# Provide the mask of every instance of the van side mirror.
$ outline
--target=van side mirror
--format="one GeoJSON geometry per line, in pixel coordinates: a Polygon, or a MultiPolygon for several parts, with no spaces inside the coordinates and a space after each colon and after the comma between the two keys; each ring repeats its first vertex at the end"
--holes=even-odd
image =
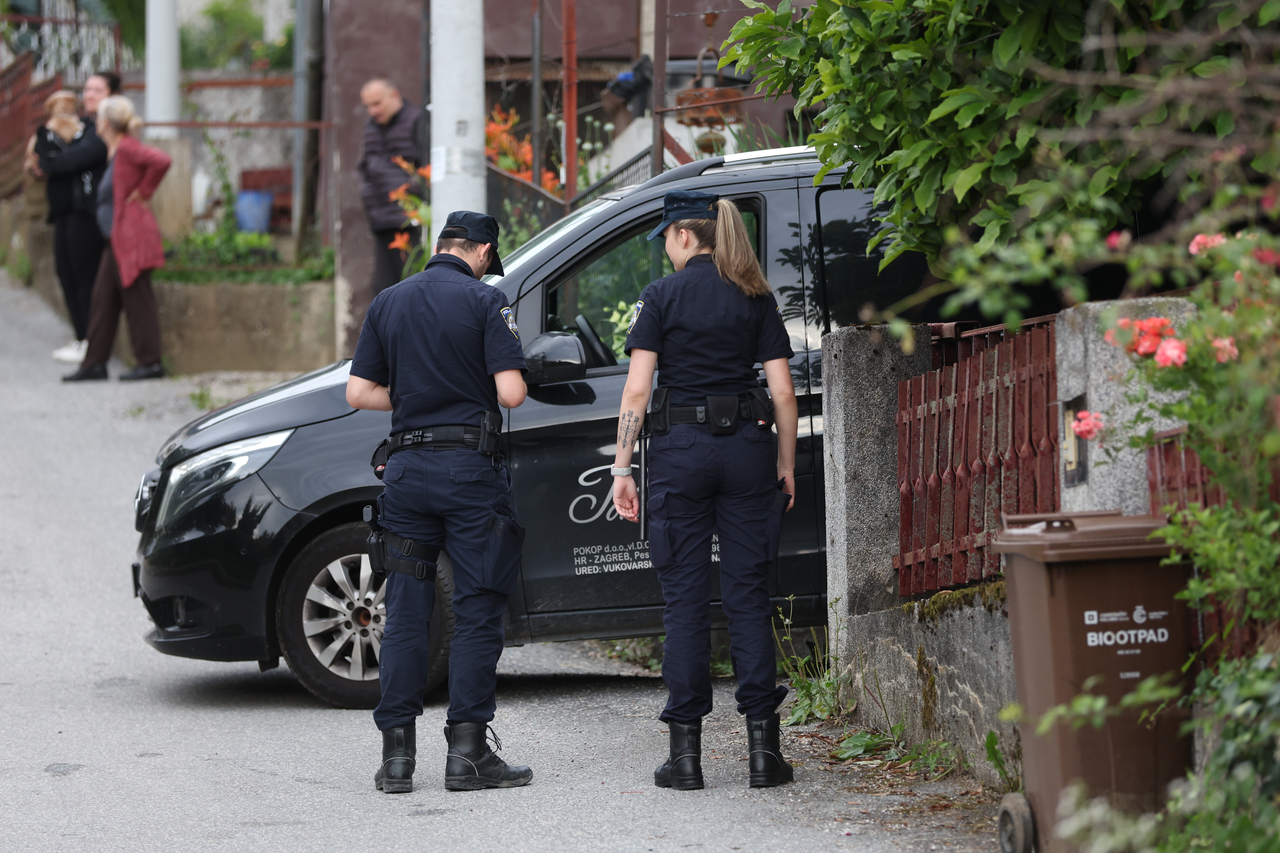
{"type": "Polygon", "coordinates": [[[536,337],[529,343],[524,352],[528,370],[525,377],[526,384],[531,386],[584,380],[586,372],[586,355],[582,342],[576,335],[566,332],[549,332],[536,337]]]}

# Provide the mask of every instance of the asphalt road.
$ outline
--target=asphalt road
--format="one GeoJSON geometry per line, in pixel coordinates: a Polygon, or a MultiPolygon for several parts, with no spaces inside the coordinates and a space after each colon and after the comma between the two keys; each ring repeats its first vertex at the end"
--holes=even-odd
{"type": "Polygon", "coordinates": [[[926,785],[825,761],[821,730],[786,731],[783,747],[798,763],[797,783],[768,791],[746,788],[745,732],[733,709],[731,679],[718,681],[716,712],[706,721],[706,791],[679,793],[654,788],[651,773],[667,746],[663,725],[655,718],[665,697],[660,679],[594,653],[591,644],[542,645],[510,650],[503,657],[496,722],[507,759],[534,767],[534,783],[523,789],[467,793],[442,790],[444,698],[436,696],[419,725],[419,766],[413,794],[389,796],[373,790],[381,743],[368,712],[336,710],[318,703],[296,683],[286,668],[260,674],[255,663],[224,664],[165,657],[141,642],[151,623],[130,589],[129,568],[136,542],[132,516],[133,489],[165,437],[199,413],[189,397],[197,385],[190,377],[143,383],[110,382],[67,385],[57,379],[67,368],[48,356],[69,337],[67,327],[30,291],[13,289],[0,271],[0,592],[9,625],[0,666],[0,851],[290,851],[475,849],[497,851],[811,851],[994,850],[991,797],[965,778],[926,785]]]}

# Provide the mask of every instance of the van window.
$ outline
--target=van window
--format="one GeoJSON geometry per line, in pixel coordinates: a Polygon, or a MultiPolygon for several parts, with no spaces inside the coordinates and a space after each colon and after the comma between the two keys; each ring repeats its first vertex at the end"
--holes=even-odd
{"type": "Polygon", "coordinates": [[[817,211],[821,251],[820,277],[821,297],[825,306],[828,329],[865,322],[860,316],[864,307],[871,306],[881,311],[917,291],[927,270],[924,256],[918,253],[904,253],[882,272],[878,268],[887,242],[880,242],[868,256],[867,244],[881,228],[871,203],[872,192],[860,190],[825,189],[817,194],[817,211]]]}
{"type": "MultiPolygon", "coordinates": [[[[605,347],[612,352],[618,365],[629,362],[623,351],[628,328],[638,296],[649,283],[675,272],[660,237],[649,243],[647,236],[660,220],[654,218],[549,287],[547,292],[545,331],[565,331],[580,335],[575,319],[580,315],[585,317],[605,347]]],[[[752,245],[757,252],[760,240],[758,202],[739,201],[752,245]]],[[[591,348],[584,340],[584,346],[590,360],[591,348]]],[[[607,366],[588,361],[592,367],[607,366]]]]}

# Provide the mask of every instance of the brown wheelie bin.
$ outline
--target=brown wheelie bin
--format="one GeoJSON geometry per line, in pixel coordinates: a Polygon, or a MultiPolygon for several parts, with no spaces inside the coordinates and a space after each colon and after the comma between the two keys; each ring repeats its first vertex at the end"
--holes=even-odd
{"type": "Polygon", "coordinates": [[[1179,708],[1165,709],[1152,720],[1140,720],[1138,710],[1110,718],[1102,729],[1059,723],[1044,735],[1036,735],[1034,722],[1053,706],[1070,702],[1094,678],[1093,694],[1107,696],[1112,705],[1148,676],[1170,673],[1179,679],[1192,648],[1192,625],[1186,603],[1175,598],[1188,581],[1189,565],[1163,566],[1170,548],[1148,535],[1166,522],[1157,516],[1122,516],[1117,512],[1007,516],[994,548],[1005,556],[1006,589],[1018,699],[1029,719],[1021,731],[1025,794],[1007,794],[1000,808],[999,836],[1002,853],[1045,853],[1061,853],[1075,848],[1053,835],[1060,792],[1075,781],[1085,782],[1090,797],[1107,796],[1113,806],[1134,813],[1157,810],[1163,803],[1168,782],[1186,775],[1191,756],[1191,741],[1178,732],[1188,713],[1179,708]]]}

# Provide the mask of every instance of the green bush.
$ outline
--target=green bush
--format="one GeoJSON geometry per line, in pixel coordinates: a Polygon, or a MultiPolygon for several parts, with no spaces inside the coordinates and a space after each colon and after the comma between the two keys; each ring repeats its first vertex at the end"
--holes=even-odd
{"type": "Polygon", "coordinates": [[[252,62],[254,45],[263,42],[263,18],[254,11],[251,0],[213,0],[204,9],[201,23],[180,28],[180,49],[183,68],[224,68],[235,59],[247,66],[252,62]]]}

